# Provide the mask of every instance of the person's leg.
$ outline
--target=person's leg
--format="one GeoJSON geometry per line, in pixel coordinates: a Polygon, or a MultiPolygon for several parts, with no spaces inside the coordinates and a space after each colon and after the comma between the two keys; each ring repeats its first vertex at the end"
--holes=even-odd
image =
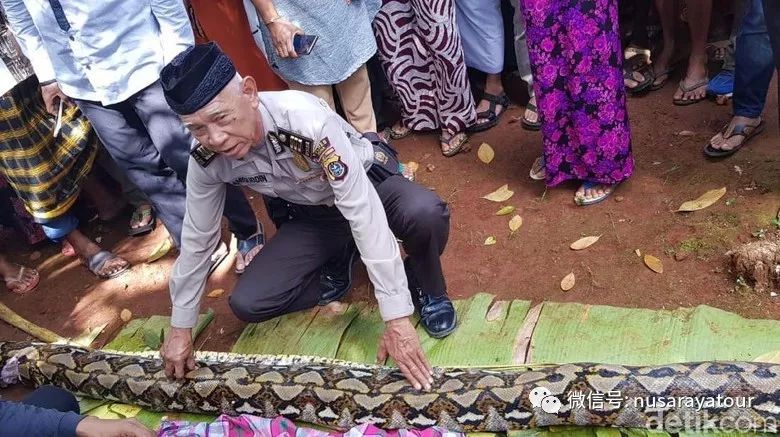
{"type": "Polygon", "coordinates": [[[124,198],[129,204],[133,206],[133,213],[130,222],[129,227],[131,235],[140,235],[149,232],[154,229],[154,224],[156,218],[151,201],[148,198],[137,186],[128,179],[125,173],[116,163],[104,148],[98,154],[96,160],[99,167],[104,171],[120,185],[124,198]]]}
{"type": "Polygon", "coordinates": [[[689,17],[696,17],[688,21],[691,38],[691,49],[686,76],[680,83],[674,97],[675,101],[682,103],[688,103],[698,101],[706,98],[707,84],[708,80],[707,67],[708,58],[706,48],[707,39],[712,9],[712,0],[686,0],[689,17]]]}
{"type": "Polygon", "coordinates": [[[423,98],[435,104],[435,110],[431,115],[438,119],[437,126],[441,128],[444,135],[440,140],[440,145],[445,156],[453,156],[461,150],[467,139],[465,129],[476,121],[476,107],[470,87],[456,15],[454,0],[440,0],[435,7],[428,0],[411,0],[411,5],[414,12],[414,20],[421,43],[427,50],[432,75],[428,84],[417,86],[428,86],[432,85],[436,88],[429,94],[425,94],[423,98]]]}
{"type": "Polygon", "coordinates": [[[180,237],[185,205],[185,188],[183,182],[165,162],[151,140],[142,122],[127,102],[106,107],[96,102],[76,100],[79,107],[92,124],[105,148],[130,180],[149,198],[177,247],[180,243],[180,237]]]}
{"type": "MultiPolygon", "coordinates": [[[[182,182],[186,181],[187,168],[190,156],[190,151],[195,144],[195,140],[189,131],[183,124],[177,114],[171,110],[165,99],[161,84],[157,81],[133,97],[133,108],[143,122],[153,143],[166,163],[174,170],[182,182]]],[[[251,206],[240,187],[228,185],[227,189],[225,206],[223,214],[227,218],[230,230],[238,240],[247,240],[257,232],[257,221],[251,206]]]]}
{"type": "Polygon", "coordinates": [[[123,199],[117,198],[101,181],[97,179],[93,173],[86,178],[82,186],[83,190],[94,203],[98,211],[98,215],[101,220],[110,221],[114,219],[125,209],[126,203],[123,199]]]}
{"type": "Polygon", "coordinates": [[[358,132],[377,132],[377,124],[372,102],[371,85],[365,63],[359,68],[349,77],[344,81],[335,85],[337,91],[347,120],[358,132]]]}
{"type": "Polygon", "coordinates": [[[539,121],[538,110],[536,106],[536,98],[533,89],[533,77],[530,63],[526,38],[526,26],[522,11],[522,5],[519,0],[512,0],[512,5],[514,8],[513,18],[514,42],[514,48],[519,76],[527,85],[527,89],[529,96],[529,101],[526,107],[523,117],[523,126],[529,129],[535,130],[539,130],[539,121]]]}
{"type": "Polygon", "coordinates": [[[333,92],[333,86],[329,85],[316,85],[318,86],[307,85],[295,82],[287,82],[290,89],[309,93],[325,101],[334,111],[336,110],[333,92]]]}
{"type": "Polygon", "coordinates": [[[70,392],[64,389],[50,385],[43,385],[36,389],[22,400],[22,403],[48,409],[53,409],[62,412],[69,412],[80,413],[80,406],[75,396],[70,392]]]}
{"type": "Polygon", "coordinates": [[[33,290],[37,285],[39,281],[39,272],[35,269],[29,268],[9,261],[5,255],[0,254],[0,277],[2,277],[9,291],[18,294],[23,295],[33,290]]]}
{"type": "Polygon", "coordinates": [[[735,61],[735,82],[733,100],[734,116],[728,125],[710,140],[710,147],[718,151],[726,151],[738,149],[756,131],[762,121],[761,116],[764,108],[769,87],[774,71],[772,60],[773,52],[761,0],[748,0],[736,40],[735,61]]]}
{"type": "Polygon", "coordinates": [[[440,258],[448,242],[450,212],[445,202],[429,190],[396,174],[377,186],[377,191],[384,206],[391,230],[403,243],[404,250],[409,256],[405,266],[408,270],[409,288],[418,301],[423,326],[432,337],[443,337],[454,330],[456,323],[456,316],[448,296],[440,258]]]}
{"type": "Polygon", "coordinates": [[[110,279],[130,269],[130,262],[103,249],[78,230],[78,221],[72,213],[65,214],[42,225],[47,237],[53,241],[58,243],[66,239],[80,258],[84,261],[90,271],[102,279],[110,279]]]}
{"type": "Polygon", "coordinates": [[[652,63],[653,67],[652,71],[654,76],[653,87],[655,89],[662,87],[669,78],[670,72],[670,65],[675,48],[675,42],[676,4],[675,0],[655,0],[655,3],[662,29],[663,43],[662,51],[652,63]]]}
{"type": "Polygon", "coordinates": [[[282,224],[237,282],[229,299],[230,306],[237,318],[243,321],[253,323],[264,321],[281,315],[314,307],[320,300],[322,288],[320,282],[321,267],[331,258],[339,253],[351,237],[346,220],[335,220],[331,223],[317,220],[305,219],[293,219],[282,224]]]}

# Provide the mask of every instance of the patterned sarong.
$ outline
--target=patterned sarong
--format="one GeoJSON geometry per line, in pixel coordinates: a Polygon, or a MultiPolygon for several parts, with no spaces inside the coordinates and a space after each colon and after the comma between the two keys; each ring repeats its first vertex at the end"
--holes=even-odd
{"type": "Polygon", "coordinates": [[[64,106],[62,117],[62,126],[57,138],[53,137],[55,118],[46,112],[39,85],[35,76],[31,76],[0,97],[0,169],[36,222],[43,223],[59,217],[68,211],[76,201],[85,178],[90,172],[98,150],[99,142],[96,134],[87,120],[76,106],[64,106]]]}
{"type": "Polygon", "coordinates": [[[272,419],[243,414],[236,417],[221,415],[212,423],[201,422],[173,421],[163,420],[158,433],[158,437],[193,437],[198,436],[221,437],[246,437],[250,436],[261,437],[465,437],[464,433],[450,432],[443,428],[435,427],[420,429],[384,431],[373,425],[366,424],[355,427],[343,433],[337,432],[322,431],[310,428],[298,427],[287,418],[277,417],[272,419]]]}

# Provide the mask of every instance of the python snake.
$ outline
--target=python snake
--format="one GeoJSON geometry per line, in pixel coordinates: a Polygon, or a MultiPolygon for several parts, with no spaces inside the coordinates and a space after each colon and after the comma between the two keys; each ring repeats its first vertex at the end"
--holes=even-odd
{"type": "Polygon", "coordinates": [[[555,425],[569,425],[667,429],[671,417],[679,430],[701,428],[703,419],[720,430],[730,424],[774,433],[780,416],[780,365],[748,362],[704,362],[649,366],[628,366],[588,363],[512,367],[504,369],[437,368],[433,388],[427,392],[413,389],[397,368],[306,357],[243,355],[208,353],[195,355],[199,368],[180,381],[166,379],[162,362],[157,353],[125,353],[87,349],[69,345],[26,342],[0,342],[0,362],[5,370],[14,368],[21,382],[34,386],[53,384],[82,396],[137,405],[153,411],[213,414],[250,414],[268,417],[279,416],[341,430],[369,422],[386,429],[440,426],[452,431],[495,432],[555,425]],[[556,414],[533,402],[529,393],[540,388],[561,402],[556,414]],[[652,398],[678,401],[662,414],[635,400],[652,398]],[[613,394],[612,401],[597,405],[590,401],[605,394],[613,394]],[[567,396],[571,394],[593,394],[586,404],[567,396]],[[697,399],[698,405],[691,405],[688,399],[697,399]]]}

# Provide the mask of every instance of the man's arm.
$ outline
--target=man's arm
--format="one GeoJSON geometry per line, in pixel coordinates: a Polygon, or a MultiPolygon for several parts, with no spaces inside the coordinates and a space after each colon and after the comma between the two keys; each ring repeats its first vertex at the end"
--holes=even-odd
{"type": "Polygon", "coordinates": [[[151,0],[151,6],[152,12],[157,20],[160,27],[160,41],[162,45],[164,57],[164,64],[168,63],[179,53],[195,43],[194,38],[194,33],[187,13],[182,0],[151,0]]]}
{"type": "Polygon", "coordinates": [[[320,158],[335,194],[335,204],[350,224],[353,236],[374,287],[382,320],[387,321],[411,315],[414,311],[398,244],[389,226],[384,208],[378,194],[363,169],[362,163],[354,151],[352,143],[346,135],[334,113],[327,111],[328,115],[318,141],[329,143],[330,151],[326,149],[320,158]],[[329,164],[336,168],[341,168],[343,172],[341,177],[328,172],[329,164]]]}
{"type": "Polygon", "coordinates": [[[30,14],[23,0],[0,0],[7,16],[9,28],[12,30],[25,56],[30,60],[39,82],[44,83],[56,80],[55,71],[40,34],[34,23],[30,14]]]}
{"type": "Polygon", "coordinates": [[[172,304],[171,326],[175,328],[191,328],[196,325],[200,307],[200,302],[205,286],[210,266],[210,258],[220,241],[220,224],[225,202],[226,187],[224,183],[216,180],[208,174],[192,157],[189,161],[186,185],[186,206],[182,229],[180,253],[173,267],[169,284],[172,304]]]}

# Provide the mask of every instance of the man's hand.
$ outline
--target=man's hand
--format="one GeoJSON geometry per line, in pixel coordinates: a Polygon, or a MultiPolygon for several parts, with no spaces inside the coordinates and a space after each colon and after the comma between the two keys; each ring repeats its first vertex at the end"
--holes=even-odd
{"type": "Polygon", "coordinates": [[[168,335],[165,339],[160,353],[165,365],[165,372],[167,377],[181,379],[188,371],[196,369],[193,351],[192,333],[190,328],[177,328],[171,327],[168,335]]]}
{"type": "Polygon", "coordinates": [[[81,420],[76,427],[76,433],[77,437],[153,437],[155,434],[139,422],[134,418],[126,419],[102,419],[92,416],[88,416],[81,420]]]}
{"type": "Polygon", "coordinates": [[[62,92],[57,82],[55,82],[41,86],[41,93],[48,113],[57,116],[58,106],[57,98],[61,99],[65,105],[65,103],[70,103],[70,99],[62,92]]]}
{"type": "Polygon", "coordinates": [[[429,390],[433,381],[433,372],[421,347],[418,336],[408,317],[388,321],[381,339],[377,356],[379,362],[386,360],[388,356],[392,357],[408,381],[418,390],[422,388],[429,390]]]}
{"type": "Polygon", "coordinates": [[[281,19],[268,25],[272,38],[273,45],[278,56],[284,58],[288,57],[297,58],[298,56],[294,48],[293,39],[295,34],[304,34],[303,30],[289,22],[281,19]]]}

